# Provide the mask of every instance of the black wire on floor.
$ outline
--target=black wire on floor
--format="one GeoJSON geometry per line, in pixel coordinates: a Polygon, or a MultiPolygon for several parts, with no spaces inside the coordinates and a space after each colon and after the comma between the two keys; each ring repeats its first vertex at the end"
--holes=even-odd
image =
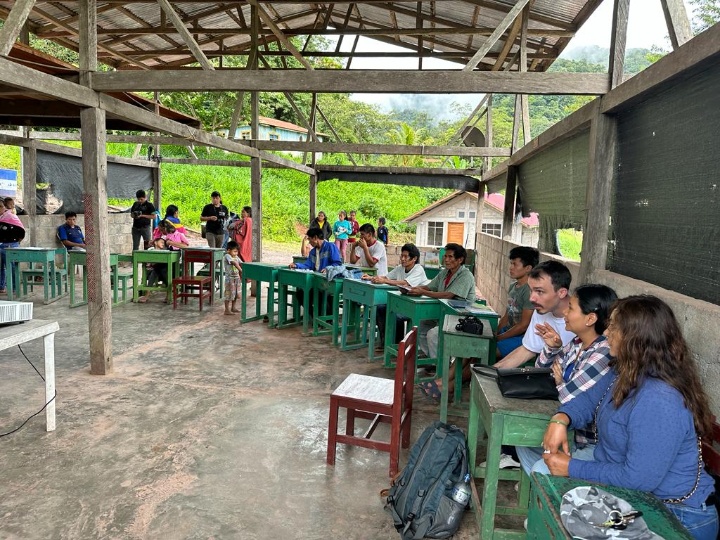
{"type": "MultiPolygon", "coordinates": [[[[0,438],[10,435],[18,431],[22,428],[33,418],[38,415],[42,413],[52,401],[54,401],[57,396],[57,389],[52,398],[48,401],[47,401],[41,409],[26,419],[21,425],[14,429],[10,431],[4,433],[0,433],[0,438]]],[[[45,379],[44,377],[35,366],[29,359],[22,349],[20,345],[17,346],[23,356],[26,360],[32,367],[44,383],[45,379]]]]}

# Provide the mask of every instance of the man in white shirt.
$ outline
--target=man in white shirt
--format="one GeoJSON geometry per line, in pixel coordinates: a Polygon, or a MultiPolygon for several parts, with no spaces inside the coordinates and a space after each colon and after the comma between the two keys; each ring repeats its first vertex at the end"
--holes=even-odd
{"type": "MultiPolygon", "coordinates": [[[[420,257],[420,253],[417,247],[412,242],[401,246],[400,265],[396,266],[386,277],[382,276],[364,276],[363,279],[370,279],[373,283],[394,285],[412,287],[423,285],[429,282],[424,269],[418,262],[420,257]]],[[[378,347],[384,344],[386,320],[386,305],[377,305],[377,325],[380,338],[378,347]]],[[[401,341],[405,322],[405,318],[396,318],[396,342],[401,341]]]]}
{"type": "Polygon", "coordinates": [[[383,243],[378,241],[375,235],[375,229],[373,225],[366,223],[359,228],[359,237],[355,243],[350,259],[351,264],[358,264],[363,267],[377,268],[377,276],[383,277],[388,275],[386,251],[383,243]]]}
{"type": "Polygon", "coordinates": [[[531,290],[530,301],[535,309],[522,341],[522,345],[493,366],[499,368],[510,368],[517,367],[532,359],[542,351],[544,345],[543,336],[549,327],[553,329],[560,335],[562,342],[558,346],[564,345],[574,338],[575,334],[565,329],[564,313],[569,303],[569,291],[571,280],[570,270],[562,263],[551,260],[539,264],[529,273],[528,283],[531,290]]]}

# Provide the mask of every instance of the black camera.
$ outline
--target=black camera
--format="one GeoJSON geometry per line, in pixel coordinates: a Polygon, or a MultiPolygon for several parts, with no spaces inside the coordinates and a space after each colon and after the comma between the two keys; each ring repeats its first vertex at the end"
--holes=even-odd
{"type": "Polygon", "coordinates": [[[467,316],[469,317],[460,318],[455,328],[458,331],[478,335],[482,335],[483,331],[483,325],[482,321],[477,318],[473,316],[467,316]]]}
{"type": "Polygon", "coordinates": [[[138,211],[133,211],[132,210],[131,215],[133,218],[137,218],[141,216],[142,215],[142,211],[136,210],[138,211]]]}

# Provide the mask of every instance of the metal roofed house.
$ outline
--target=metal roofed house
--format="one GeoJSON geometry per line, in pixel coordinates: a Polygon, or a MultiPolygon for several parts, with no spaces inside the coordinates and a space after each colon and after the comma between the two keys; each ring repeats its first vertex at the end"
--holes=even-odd
{"type": "MultiPolygon", "coordinates": [[[[423,247],[440,247],[450,242],[457,243],[467,248],[474,248],[475,244],[477,203],[478,193],[462,191],[455,192],[422,209],[403,220],[406,223],[416,224],[416,245],[423,247]]],[[[484,196],[481,232],[498,237],[502,237],[504,195],[497,193],[491,193],[484,196]]],[[[513,223],[511,241],[518,244],[536,247],[538,243],[539,221],[537,212],[529,216],[513,223]]]]}
{"type": "MultiPolygon", "coordinates": [[[[308,141],[308,130],[301,126],[289,122],[261,116],[258,117],[259,129],[259,140],[277,141],[304,142],[308,141]]],[[[237,140],[251,140],[251,125],[248,123],[237,127],[234,138],[237,140]]],[[[319,143],[327,141],[330,137],[325,134],[317,132],[316,135],[319,143]]],[[[287,151],[287,153],[294,154],[303,154],[299,151],[287,151]]],[[[318,153],[318,158],[322,155],[318,153]]]]}

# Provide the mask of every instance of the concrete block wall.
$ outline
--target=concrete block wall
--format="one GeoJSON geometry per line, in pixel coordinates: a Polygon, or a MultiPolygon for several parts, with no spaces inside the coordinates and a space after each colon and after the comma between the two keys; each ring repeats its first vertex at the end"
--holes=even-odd
{"type": "MultiPolygon", "coordinates": [[[[512,281],[508,275],[509,257],[510,250],[519,245],[481,232],[477,237],[477,253],[475,270],[476,284],[480,292],[490,306],[502,315],[505,311],[505,307],[507,303],[507,291],[512,281]]],[[[578,285],[577,278],[579,271],[579,263],[557,256],[541,252],[539,260],[543,261],[552,259],[563,263],[569,268],[573,278],[572,286],[578,285]]]]}
{"type": "MultiPolygon", "coordinates": [[[[61,247],[56,235],[57,228],[65,222],[64,215],[36,215],[31,226],[30,221],[30,216],[19,216],[26,228],[26,238],[20,243],[23,247],[32,245],[30,239],[34,236],[34,247],[61,247]],[[33,226],[35,231],[30,231],[33,226]]],[[[108,232],[110,251],[114,253],[132,253],[132,239],[131,234],[132,220],[127,213],[112,213],[107,215],[108,223],[108,232]]],[[[82,229],[84,234],[87,234],[83,214],[77,216],[77,223],[82,229]]]]}
{"type": "Polygon", "coordinates": [[[654,295],[668,303],[673,310],[690,348],[693,357],[698,366],[703,384],[710,397],[712,413],[720,416],[720,348],[716,337],[720,335],[720,306],[704,301],[692,298],[645,282],[608,271],[595,271],[590,277],[594,282],[601,283],[613,288],[620,298],[640,294],[654,295]]]}

